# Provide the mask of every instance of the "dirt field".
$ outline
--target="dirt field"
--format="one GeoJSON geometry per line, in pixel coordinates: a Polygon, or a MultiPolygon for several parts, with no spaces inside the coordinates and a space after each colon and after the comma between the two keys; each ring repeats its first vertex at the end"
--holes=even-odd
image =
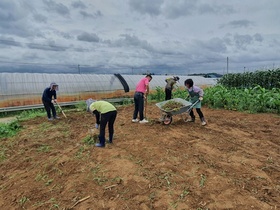
{"type": "Polygon", "coordinates": [[[159,110],[154,104],[149,104],[148,109],[148,118],[151,122],[145,125],[131,122],[133,105],[118,108],[118,114],[115,126],[115,137],[113,146],[106,144],[106,148],[97,148],[82,141],[89,134],[88,129],[94,126],[94,117],[88,113],[82,112],[66,112],[68,118],[50,122],[45,118],[39,117],[22,123],[23,128],[18,135],[12,138],[1,140],[1,154],[7,158],[1,162],[0,171],[0,209],[71,209],[99,209],[118,210],[122,209],[141,210],[155,209],[159,210],[170,209],[202,210],[211,209],[236,209],[240,210],[255,209],[259,210],[270,209],[280,209],[280,116],[269,114],[249,114],[223,110],[214,110],[202,107],[208,123],[206,127],[201,126],[199,121],[192,123],[186,123],[178,116],[174,116],[172,124],[167,127],[157,122],[160,115],[159,110]],[[85,201],[77,202],[84,197],[85,201]]]}

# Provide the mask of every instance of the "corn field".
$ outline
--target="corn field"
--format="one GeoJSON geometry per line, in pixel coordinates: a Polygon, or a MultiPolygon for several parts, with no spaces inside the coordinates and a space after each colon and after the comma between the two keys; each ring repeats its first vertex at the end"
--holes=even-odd
{"type": "Polygon", "coordinates": [[[249,88],[254,87],[258,85],[264,88],[269,89],[276,88],[280,88],[280,68],[273,70],[262,71],[250,72],[241,73],[231,74],[224,75],[220,80],[219,78],[218,84],[220,84],[226,87],[247,88],[249,88]]]}
{"type": "MultiPolygon", "coordinates": [[[[233,110],[250,112],[251,113],[276,113],[280,114],[280,88],[274,88],[268,89],[264,88],[259,85],[253,87],[245,88],[228,87],[221,85],[218,85],[204,89],[204,100],[202,101],[203,105],[207,105],[208,107],[215,108],[233,110]]],[[[163,101],[165,97],[165,94],[162,87],[157,87],[156,92],[149,95],[149,100],[163,101]]],[[[179,98],[186,99],[188,95],[187,91],[183,89],[176,89],[173,93],[173,98],[179,98]]]]}
{"type": "Polygon", "coordinates": [[[262,87],[259,85],[254,87],[246,88],[240,89],[242,88],[228,88],[224,86],[218,85],[217,86],[205,89],[205,96],[203,102],[210,107],[217,108],[222,108],[231,110],[246,111],[253,113],[263,113],[267,112],[280,114],[280,89],[278,88],[267,89],[262,87]]]}

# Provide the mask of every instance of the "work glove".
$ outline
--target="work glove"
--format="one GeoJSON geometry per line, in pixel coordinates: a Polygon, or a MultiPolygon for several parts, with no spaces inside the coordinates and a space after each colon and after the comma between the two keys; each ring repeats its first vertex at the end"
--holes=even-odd
{"type": "Polygon", "coordinates": [[[51,103],[54,103],[54,100],[51,100],[51,103]]]}
{"type": "Polygon", "coordinates": [[[55,102],[53,103],[57,103],[57,99],[52,100],[55,102]]]}
{"type": "Polygon", "coordinates": [[[96,130],[97,129],[99,128],[99,124],[96,123],[95,126],[96,130]]]}
{"type": "Polygon", "coordinates": [[[199,100],[202,101],[203,99],[202,95],[201,97],[200,95],[199,100]]]}

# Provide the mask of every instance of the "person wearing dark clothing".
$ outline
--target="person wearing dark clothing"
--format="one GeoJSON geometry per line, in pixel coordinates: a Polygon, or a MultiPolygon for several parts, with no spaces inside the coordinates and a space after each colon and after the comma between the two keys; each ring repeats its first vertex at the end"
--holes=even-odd
{"type": "Polygon", "coordinates": [[[50,87],[47,87],[44,91],[42,95],[42,101],[45,109],[47,113],[48,120],[59,119],[59,118],[56,113],[55,106],[54,108],[54,103],[56,103],[57,99],[56,91],[58,91],[58,85],[54,82],[50,84],[50,87]],[[51,117],[51,113],[52,111],[53,118],[51,117]]]}
{"type": "Polygon", "coordinates": [[[172,78],[168,78],[164,81],[166,82],[165,91],[165,100],[170,100],[172,98],[172,94],[173,86],[177,83],[175,82],[179,81],[179,77],[177,76],[172,78]]]}
{"type": "MultiPolygon", "coordinates": [[[[193,81],[192,79],[188,79],[186,80],[185,81],[185,85],[188,91],[190,97],[190,101],[192,104],[196,102],[197,102],[194,108],[196,108],[196,112],[197,112],[200,118],[201,122],[203,126],[207,124],[205,120],[204,116],[201,110],[201,102],[203,99],[203,97],[204,93],[202,89],[197,86],[195,86],[193,81]]],[[[191,118],[192,119],[187,120],[187,122],[195,122],[195,116],[193,110],[191,110],[189,114],[190,114],[191,118]]]]}
{"type": "Polygon", "coordinates": [[[109,138],[108,142],[113,144],[114,127],[114,123],[116,119],[117,113],[117,111],[115,107],[110,103],[109,102],[100,100],[101,101],[96,101],[92,99],[87,99],[89,100],[86,100],[87,107],[87,111],[90,112],[96,116],[96,122],[95,126],[97,129],[100,128],[99,135],[99,139],[100,143],[98,143],[94,146],[101,147],[105,147],[105,129],[108,122],[109,134],[109,138]]]}

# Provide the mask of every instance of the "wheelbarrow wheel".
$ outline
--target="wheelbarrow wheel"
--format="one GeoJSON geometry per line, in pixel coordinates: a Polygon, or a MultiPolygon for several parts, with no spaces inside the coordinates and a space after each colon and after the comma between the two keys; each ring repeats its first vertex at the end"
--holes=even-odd
{"type": "Polygon", "coordinates": [[[172,120],[172,116],[168,115],[165,115],[163,120],[163,124],[166,125],[167,125],[171,124],[172,120]]]}

